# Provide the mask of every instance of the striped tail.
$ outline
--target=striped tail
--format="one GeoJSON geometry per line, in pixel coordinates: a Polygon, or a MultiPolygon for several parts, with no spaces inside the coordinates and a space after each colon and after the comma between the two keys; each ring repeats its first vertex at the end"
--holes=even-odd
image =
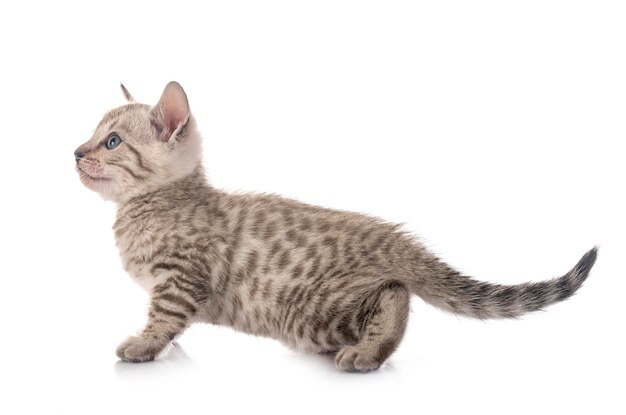
{"type": "Polygon", "coordinates": [[[533,283],[525,283],[508,286],[481,282],[462,275],[444,263],[435,259],[428,262],[427,266],[430,276],[422,280],[415,288],[416,293],[427,302],[439,308],[458,314],[481,319],[502,318],[514,318],[526,313],[539,310],[554,303],[562,301],[574,294],[586,279],[597,258],[597,246],[584,255],[574,267],[564,276],[545,281],[533,283]]]}

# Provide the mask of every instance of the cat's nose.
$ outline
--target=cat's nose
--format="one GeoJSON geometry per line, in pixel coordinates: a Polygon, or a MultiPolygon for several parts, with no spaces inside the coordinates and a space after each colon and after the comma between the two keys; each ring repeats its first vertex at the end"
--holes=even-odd
{"type": "Polygon", "coordinates": [[[84,157],[84,153],[79,149],[77,149],[74,153],[76,162],[78,163],[80,159],[84,157]]]}

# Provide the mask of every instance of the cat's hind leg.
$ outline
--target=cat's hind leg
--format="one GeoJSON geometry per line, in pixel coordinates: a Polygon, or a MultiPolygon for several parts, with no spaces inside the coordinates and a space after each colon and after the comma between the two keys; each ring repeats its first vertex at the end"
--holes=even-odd
{"type": "Polygon", "coordinates": [[[377,369],[396,349],[404,334],[408,318],[410,294],[407,288],[400,283],[392,282],[385,285],[378,290],[364,303],[365,311],[365,317],[361,334],[357,343],[343,348],[337,353],[335,360],[336,366],[342,370],[351,371],[365,372],[377,369]]]}

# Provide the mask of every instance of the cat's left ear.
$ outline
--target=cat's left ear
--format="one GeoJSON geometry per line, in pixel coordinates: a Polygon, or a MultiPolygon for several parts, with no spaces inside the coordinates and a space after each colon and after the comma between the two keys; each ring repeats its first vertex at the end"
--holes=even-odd
{"type": "Polygon", "coordinates": [[[190,117],[190,111],[187,97],[181,85],[173,81],[166,86],[158,103],[151,111],[151,121],[156,130],[157,134],[162,141],[173,142],[182,135],[184,128],[188,122],[190,117]]]}
{"type": "Polygon", "coordinates": [[[136,102],[130,93],[122,83],[120,83],[120,87],[127,101],[131,103],[136,102]]]}

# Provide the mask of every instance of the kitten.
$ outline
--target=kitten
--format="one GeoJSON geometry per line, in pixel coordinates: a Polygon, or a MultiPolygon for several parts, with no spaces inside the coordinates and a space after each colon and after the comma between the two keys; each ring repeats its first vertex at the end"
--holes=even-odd
{"type": "Polygon", "coordinates": [[[247,333],[276,338],[291,347],[314,353],[336,353],[335,364],[346,371],[367,371],[376,369],[395,351],[405,332],[411,294],[416,294],[429,303],[447,311],[481,319],[516,317],[570,297],[584,282],[597,257],[597,248],[588,251],[567,275],[549,281],[506,286],[476,281],[459,273],[426,250],[417,240],[400,230],[399,226],[360,214],[331,210],[269,195],[229,194],[211,187],[205,177],[201,162],[201,140],[184,91],[178,83],[170,82],[155,107],[136,103],[123,85],[122,90],[129,103],[105,114],[91,139],[75,151],[76,168],[83,184],[119,206],[113,230],[125,269],[151,296],[146,328],[120,345],[116,353],[123,361],[140,362],[152,360],[191,324],[199,321],[229,326],[247,333]]]}

